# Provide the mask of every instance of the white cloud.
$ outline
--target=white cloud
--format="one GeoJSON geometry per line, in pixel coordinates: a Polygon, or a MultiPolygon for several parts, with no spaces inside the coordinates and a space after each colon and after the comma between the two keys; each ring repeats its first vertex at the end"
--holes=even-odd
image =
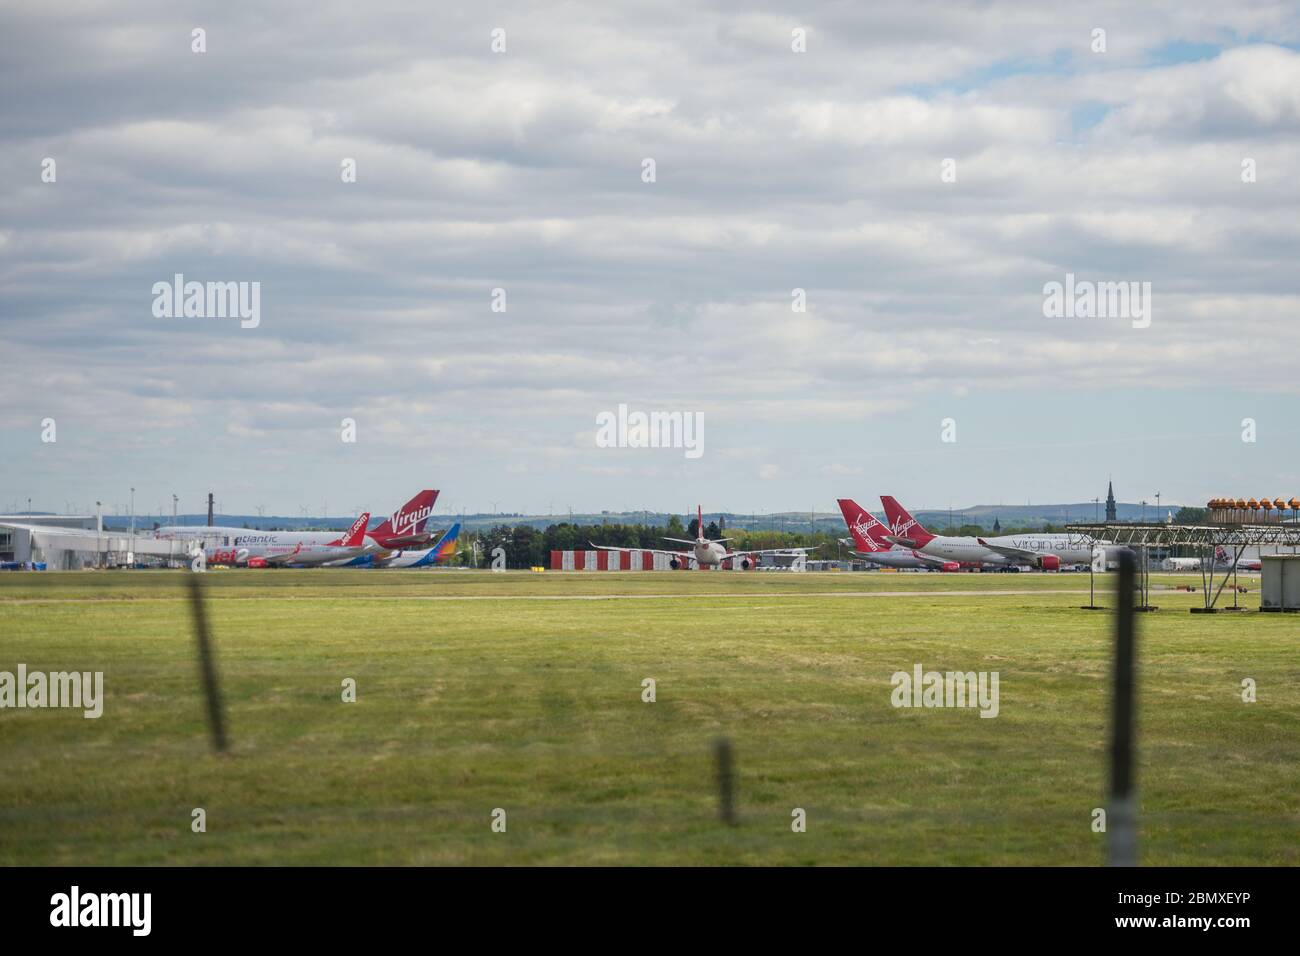
{"type": "MultiPolygon", "coordinates": [[[[351,495],[363,473],[328,440],[343,414],[362,423],[361,462],[383,464],[385,492],[408,484],[401,470],[427,469],[499,495],[514,459],[536,462],[528,482],[582,493],[604,495],[598,476],[671,484],[728,480],[722,462],[765,461],[785,479],[838,475],[806,447],[922,415],[930,434],[928,400],[996,396],[1028,404],[1061,390],[1221,388],[1291,398],[1299,391],[1288,350],[1259,345],[1261,330],[1284,338],[1300,303],[1294,264],[1300,237],[1300,60],[1296,12],[1282,3],[1213,11],[1111,4],[1069,13],[995,4],[935,16],[911,4],[860,11],[831,4],[744,13],[723,4],[577,15],[527,3],[511,11],[508,55],[487,53],[487,15],[466,7],[429,23],[381,1],[359,22],[351,6],[324,2],[300,25],[233,8],[209,17],[209,54],[194,56],[168,5],[156,1],[128,21],[93,3],[58,25],[34,2],[0,11],[5,85],[24,89],[0,123],[0,327],[9,375],[0,381],[1,449],[24,477],[40,463],[21,435],[50,412],[76,423],[79,453],[120,483],[143,458],[200,485],[257,472],[265,455],[296,460],[296,485],[323,482],[351,495]],[[689,464],[600,463],[579,447],[596,411],[619,403],[705,410],[710,423],[706,461],[689,464]],[[150,317],[150,285],[173,275],[263,282],[263,322],[257,331],[150,317]],[[1121,323],[1044,320],[1041,286],[1064,275],[1152,282],[1156,322],[1142,334],[1121,323]],[[1192,42],[1225,48],[1187,63],[1168,51],[1192,42]],[[1089,54],[1088,30],[1106,23],[1112,52],[1089,54]],[[789,53],[791,27],[809,28],[809,53],[789,53]],[[58,184],[40,183],[39,160],[58,159],[58,184]],[[1240,182],[1244,155],[1258,159],[1259,182],[1240,182]],[[342,157],[358,160],[358,183],[340,182],[342,157]],[[957,183],[940,182],[940,160],[957,158],[957,183]],[[639,181],[644,156],[657,159],[658,183],[639,181]],[[489,311],[494,287],[508,290],[508,312],[489,311]],[[808,312],[791,312],[790,290],[806,289],[808,312]]],[[[39,480],[81,488],[86,472],[50,465],[39,480]]]]}

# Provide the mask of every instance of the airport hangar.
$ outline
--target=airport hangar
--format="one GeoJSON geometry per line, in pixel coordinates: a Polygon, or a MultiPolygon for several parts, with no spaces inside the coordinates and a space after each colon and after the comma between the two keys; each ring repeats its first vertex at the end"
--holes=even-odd
{"type": "Polygon", "coordinates": [[[47,570],[72,570],[129,565],[147,556],[165,562],[188,563],[188,553],[194,541],[162,540],[122,531],[103,531],[101,519],[96,516],[23,515],[0,515],[0,565],[44,565],[47,570]]]}

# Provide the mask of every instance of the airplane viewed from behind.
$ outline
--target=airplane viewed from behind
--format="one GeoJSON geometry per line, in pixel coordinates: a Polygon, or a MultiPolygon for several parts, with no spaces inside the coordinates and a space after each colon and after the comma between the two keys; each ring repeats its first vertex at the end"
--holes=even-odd
{"type": "Polygon", "coordinates": [[[729,559],[739,559],[741,568],[748,570],[756,565],[758,556],[766,554],[793,557],[805,556],[811,548],[765,549],[730,552],[721,543],[734,539],[724,538],[712,540],[705,538],[702,516],[702,506],[697,506],[697,538],[693,540],[664,537],[663,540],[692,546],[690,551],[635,548],[591,544],[592,549],[624,553],[650,553],[668,555],[671,569],[676,570],[693,564],[700,569],[720,567],[723,561],[729,559]]]}
{"type": "Polygon", "coordinates": [[[960,565],[956,562],[936,558],[889,542],[886,538],[890,532],[889,528],[851,499],[837,499],[851,537],[855,554],[878,566],[899,569],[921,569],[953,572],[959,570],[960,565]]]}

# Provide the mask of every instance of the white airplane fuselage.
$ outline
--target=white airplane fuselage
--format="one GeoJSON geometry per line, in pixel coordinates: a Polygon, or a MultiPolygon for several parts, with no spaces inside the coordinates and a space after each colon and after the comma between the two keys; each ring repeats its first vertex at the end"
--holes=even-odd
{"type": "Polygon", "coordinates": [[[855,550],[854,554],[859,558],[882,567],[901,569],[925,569],[940,570],[946,562],[942,559],[920,555],[914,550],[899,546],[892,546],[888,550],[872,551],[855,550]]]}
{"type": "Polygon", "coordinates": [[[366,538],[363,546],[349,547],[331,543],[340,541],[340,532],[282,532],[215,526],[170,526],[157,529],[154,537],[165,540],[203,540],[206,563],[244,566],[252,560],[279,561],[297,565],[317,565],[350,559],[371,550],[377,550],[378,546],[371,538],[366,538]]]}
{"type": "MultiPolygon", "coordinates": [[[[244,547],[273,548],[292,548],[300,544],[305,548],[312,545],[327,545],[331,542],[339,540],[341,531],[264,531],[253,529],[218,526],[165,526],[155,530],[154,537],[162,540],[202,538],[207,542],[227,549],[244,547]]],[[[366,544],[374,544],[373,539],[367,537],[366,544]]]]}
{"type": "Polygon", "coordinates": [[[693,548],[693,555],[697,564],[702,567],[720,565],[723,557],[727,553],[725,547],[720,543],[701,539],[696,542],[693,548]]]}
{"type": "MultiPolygon", "coordinates": [[[[1093,541],[1077,535],[1044,533],[1038,534],[1010,535],[984,538],[989,544],[1033,552],[1040,555],[1057,557],[1061,565],[1083,564],[1092,562],[1093,541]]],[[[916,550],[934,557],[966,564],[983,564],[995,566],[1024,565],[1027,561],[999,553],[986,547],[973,537],[937,536],[916,550]]]]}

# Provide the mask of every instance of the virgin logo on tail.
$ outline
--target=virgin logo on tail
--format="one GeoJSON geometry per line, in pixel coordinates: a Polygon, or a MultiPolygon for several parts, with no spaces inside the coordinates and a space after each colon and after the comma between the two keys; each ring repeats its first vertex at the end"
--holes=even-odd
{"type": "Polygon", "coordinates": [[[890,531],[871,514],[867,514],[857,520],[853,527],[854,534],[865,544],[869,544],[878,549],[888,550],[890,546],[888,542],[883,541],[883,535],[890,531]]]}
{"type": "Polygon", "coordinates": [[[916,519],[910,518],[903,520],[901,518],[895,522],[892,532],[896,537],[908,537],[907,532],[912,528],[917,527],[916,519]]]}
{"type": "Polygon", "coordinates": [[[883,541],[883,536],[889,530],[872,515],[851,499],[837,499],[847,526],[858,548],[865,551],[889,550],[890,545],[883,541]]]}
{"type": "Polygon", "coordinates": [[[881,500],[891,527],[893,537],[906,538],[914,542],[916,547],[923,547],[934,538],[896,499],[891,496],[882,495],[881,500]]]}
{"type": "Polygon", "coordinates": [[[399,534],[420,530],[425,520],[431,515],[433,508],[429,506],[424,506],[408,512],[400,510],[391,515],[390,522],[393,532],[399,534]]]}
{"type": "Polygon", "coordinates": [[[862,551],[888,551],[891,547],[889,543],[880,539],[880,532],[889,530],[870,516],[865,519],[859,519],[852,527],[852,531],[856,545],[862,551]]]}
{"type": "Polygon", "coordinates": [[[387,537],[398,537],[420,533],[432,513],[438,494],[437,490],[423,490],[400,508],[384,523],[370,533],[371,537],[377,540],[387,537]]]}

